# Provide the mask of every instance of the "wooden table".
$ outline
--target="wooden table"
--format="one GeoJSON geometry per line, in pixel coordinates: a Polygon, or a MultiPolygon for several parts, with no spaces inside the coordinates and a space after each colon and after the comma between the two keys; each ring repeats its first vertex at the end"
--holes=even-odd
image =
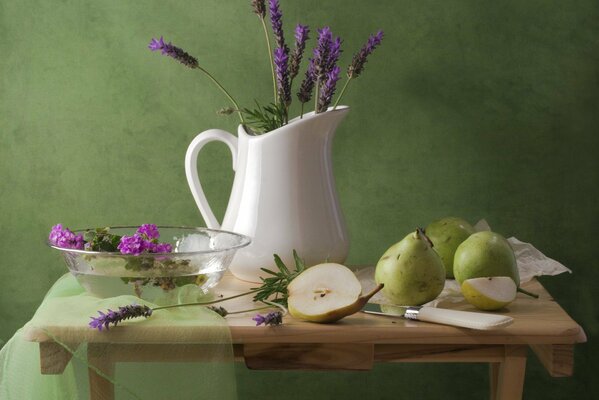
{"type": "MultiPolygon", "coordinates": [[[[539,300],[520,295],[503,313],[514,317],[514,323],[506,328],[490,331],[479,331],[395,318],[358,313],[334,324],[317,324],[300,321],[286,315],[283,325],[274,327],[256,327],[249,317],[228,317],[236,360],[244,361],[249,369],[306,370],[370,370],[375,362],[446,362],[489,363],[491,399],[509,400],[520,399],[522,395],[528,348],[532,349],[552,377],[572,376],[573,370],[573,349],[575,344],[586,342],[585,332],[552,298],[539,282],[535,280],[522,286],[528,290],[540,294],[539,300]]],[[[202,345],[192,346],[184,342],[177,342],[177,336],[167,329],[158,329],[145,336],[144,343],[127,343],[128,331],[136,327],[123,325],[108,332],[96,332],[87,328],[81,328],[81,342],[88,342],[88,360],[110,372],[116,362],[197,361],[202,359],[202,345]],[[188,345],[184,358],[173,348],[181,345],[188,345]],[[179,354],[176,358],[170,357],[172,353],[179,354]],[[136,351],[128,351],[134,345],[136,351]]],[[[42,374],[61,374],[71,358],[70,353],[47,337],[42,331],[27,331],[27,340],[39,342],[42,374]]],[[[114,387],[91,369],[89,373],[91,391],[103,399],[113,399],[114,387]]],[[[256,285],[241,282],[227,274],[216,291],[226,296],[256,285]]],[[[441,304],[445,308],[474,311],[473,307],[465,303],[441,304]]],[[[181,337],[201,336],[200,328],[191,326],[181,337]]],[[[243,306],[240,298],[237,305],[228,303],[227,308],[231,311],[243,306]]]]}

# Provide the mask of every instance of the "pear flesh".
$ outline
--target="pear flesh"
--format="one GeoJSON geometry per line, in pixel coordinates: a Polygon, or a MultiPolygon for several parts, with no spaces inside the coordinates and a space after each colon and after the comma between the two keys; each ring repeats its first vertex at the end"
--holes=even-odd
{"type": "Polygon", "coordinates": [[[383,294],[393,305],[410,306],[415,306],[423,304],[435,299],[443,290],[445,282],[445,268],[440,257],[432,248],[432,244],[425,234],[421,228],[409,234],[402,240],[389,248],[383,255],[377,264],[375,274],[375,282],[384,284],[383,294]]]}
{"type": "Polygon", "coordinates": [[[453,266],[455,253],[459,245],[472,234],[475,233],[475,229],[466,221],[460,218],[452,217],[447,217],[431,223],[425,229],[426,234],[433,243],[434,249],[440,256],[445,267],[447,278],[454,278],[453,266]]]}
{"type": "Polygon", "coordinates": [[[491,311],[500,309],[506,306],[515,300],[517,292],[517,286],[511,277],[483,277],[479,278],[475,278],[464,281],[461,287],[462,293],[468,302],[479,309],[491,311]]]}
{"type": "Polygon", "coordinates": [[[367,295],[362,296],[362,288],[359,281],[351,270],[343,265],[332,263],[325,263],[308,268],[294,279],[288,286],[288,304],[289,312],[293,317],[313,322],[325,323],[334,322],[361,310],[370,298],[383,287],[380,285],[367,295]]]}
{"type": "Polygon", "coordinates": [[[520,282],[519,272],[517,266],[516,258],[511,247],[505,238],[498,233],[487,231],[474,233],[457,248],[454,259],[454,271],[455,279],[461,284],[466,280],[474,278],[485,277],[506,276],[512,278],[517,287],[520,282]]]}

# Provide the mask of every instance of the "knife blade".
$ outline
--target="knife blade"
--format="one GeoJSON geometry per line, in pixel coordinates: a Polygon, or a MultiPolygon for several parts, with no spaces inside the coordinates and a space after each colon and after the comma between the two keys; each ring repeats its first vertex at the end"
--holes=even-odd
{"type": "Polygon", "coordinates": [[[408,319],[467,328],[479,330],[487,330],[498,329],[506,327],[513,323],[513,318],[508,316],[502,315],[474,312],[454,310],[431,307],[399,306],[394,307],[405,308],[405,314],[401,315],[367,310],[362,310],[363,313],[389,317],[402,317],[408,319]]]}

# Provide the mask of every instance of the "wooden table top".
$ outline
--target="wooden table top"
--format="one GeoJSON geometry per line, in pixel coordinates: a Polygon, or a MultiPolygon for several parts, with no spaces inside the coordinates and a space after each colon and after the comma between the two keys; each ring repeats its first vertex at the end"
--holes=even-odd
{"type": "MultiPolygon", "coordinates": [[[[538,300],[519,293],[516,300],[499,313],[514,317],[514,323],[506,328],[486,331],[481,331],[390,317],[357,313],[333,324],[318,324],[297,320],[288,315],[284,319],[284,324],[279,326],[256,326],[250,315],[227,316],[233,344],[319,343],[410,344],[570,344],[586,342],[585,332],[556,302],[536,279],[523,285],[528,290],[540,295],[538,300]]],[[[131,330],[144,329],[142,343],[171,343],[201,341],[202,336],[209,333],[210,328],[192,324],[174,327],[164,326],[144,327],[143,320],[139,323],[124,324],[107,332],[98,332],[85,326],[64,328],[69,330],[69,337],[75,337],[83,341],[100,343],[104,342],[127,343],[133,337],[140,338],[131,330]]],[[[216,288],[216,292],[225,296],[247,290],[257,284],[242,282],[227,274],[216,288]]],[[[41,328],[25,329],[25,339],[40,342],[50,341],[41,328]]],[[[246,309],[251,296],[227,302],[226,307],[230,310],[246,309]]],[[[478,311],[466,302],[456,303],[441,303],[439,307],[468,311],[478,311]]],[[[63,327],[45,327],[59,332],[63,327]]]]}

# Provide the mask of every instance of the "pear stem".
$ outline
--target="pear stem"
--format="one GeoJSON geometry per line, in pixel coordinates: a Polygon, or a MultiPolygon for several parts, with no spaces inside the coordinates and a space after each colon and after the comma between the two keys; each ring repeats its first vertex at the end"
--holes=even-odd
{"type": "Polygon", "coordinates": [[[364,300],[364,304],[366,304],[370,298],[371,298],[377,293],[381,290],[383,289],[384,285],[385,284],[381,283],[376,287],[372,290],[372,291],[365,295],[360,298],[363,302],[364,300]]]}
{"type": "Polygon", "coordinates": [[[517,291],[526,295],[534,298],[537,299],[539,298],[539,295],[528,291],[523,289],[520,286],[519,288],[518,286],[517,291]]]}

